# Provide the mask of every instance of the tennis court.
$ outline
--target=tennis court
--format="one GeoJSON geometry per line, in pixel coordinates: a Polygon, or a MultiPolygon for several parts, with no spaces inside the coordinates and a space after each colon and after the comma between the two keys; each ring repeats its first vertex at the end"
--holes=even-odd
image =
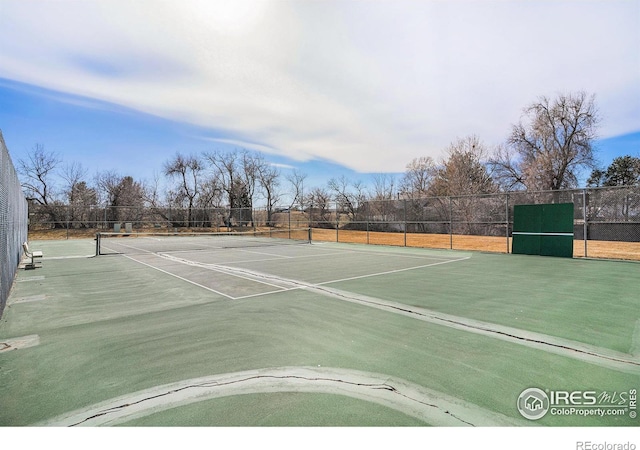
{"type": "Polygon", "coordinates": [[[100,237],[97,257],[95,240],[35,241],[30,245],[45,252],[41,269],[19,272],[0,325],[0,425],[241,426],[638,426],[635,393],[640,385],[640,297],[637,291],[640,266],[636,263],[316,242],[301,234],[222,240],[217,236],[170,236],[137,234],[100,237]],[[533,418],[541,409],[525,403],[538,400],[547,400],[544,417],[533,418]]]}

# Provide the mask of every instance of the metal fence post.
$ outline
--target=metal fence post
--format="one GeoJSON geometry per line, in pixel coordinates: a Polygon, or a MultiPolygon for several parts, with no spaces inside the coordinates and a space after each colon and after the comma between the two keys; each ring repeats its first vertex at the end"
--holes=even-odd
{"type": "Polygon", "coordinates": [[[407,199],[403,199],[403,210],[404,218],[403,216],[404,224],[404,245],[406,248],[407,244],[407,226],[408,228],[407,219],[407,199]]]}
{"type": "Polygon", "coordinates": [[[368,245],[370,244],[369,233],[370,211],[370,203],[365,201],[364,205],[366,218],[366,242],[368,245]]]}
{"type": "Polygon", "coordinates": [[[336,219],[336,242],[339,242],[339,218],[338,205],[338,201],[334,202],[334,208],[336,219]]]}
{"type": "Polygon", "coordinates": [[[587,244],[587,235],[588,231],[587,218],[587,200],[586,187],[583,191],[583,228],[584,250],[584,257],[586,258],[588,257],[587,244]]]}
{"type": "Polygon", "coordinates": [[[453,207],[452,197],[449,197],[449,212],[450,238],[450,248],[452,251],[453,247],[453,215],[452,211],[453,207]]]}
{"type": "Polygon", "coordinates": [[[510,253],[509,242],[509,193],[505,193],[505,223],[506,249],[506,253],[509,254],[510,253]]]}

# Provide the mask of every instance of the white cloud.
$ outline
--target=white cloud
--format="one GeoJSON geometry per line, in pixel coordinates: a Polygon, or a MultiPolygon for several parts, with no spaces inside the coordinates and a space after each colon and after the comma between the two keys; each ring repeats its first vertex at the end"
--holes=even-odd
{"type": "Polygon", "coordinates": [[[595,93],[604,118],[602,136],[637,131],[640,120],[640,5],[626,0],[592,1],[425,1],[398,0],[355,2],[346,0],[271,2],[255,0],[124,1],[60,2],[3,0],[0,22],[5,36],[11,36],[0,48],[0,76],[54,89],[104,100],[165,117],[223,130],[227,141],[240,142],[299,160],[318,158],[335,161],[361,171],[401,171],[413,157],[424,155],[436,157],[456,138],[475,133],[490,146],[504,139],[511,123],[517,122],[522,108],[539,96],[580,89],[595,93]]]}

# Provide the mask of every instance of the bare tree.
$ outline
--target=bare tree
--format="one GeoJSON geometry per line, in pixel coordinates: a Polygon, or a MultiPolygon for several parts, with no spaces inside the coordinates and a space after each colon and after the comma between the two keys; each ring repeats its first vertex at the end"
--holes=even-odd
{"type": "Polygon", "coordinates": [[[87,172],[80,163],[75,162],[66,165],[62,172],[62,177],[66,182],[64,192],[67,203],[67,219],[73,227],[87,228],[93,226],[90,224],[91,218],[91,207],[98,204],[97,194],[96,190],[88,185],[85,179],[87,172]]]}
{"type": "Polygon", "coordinates": [[[373,189],[369,196],[371,200],[393,200],[396,196],[396,180],[394,176],[390,174],[383,173],[373,175],[373,189]]]}
{"type": "Polygon", "coordinates": [[[117,187],[121,178],[119,174],[112,170],[107,170],[102,172],[97,173],[95,177],[95,185],[98,190],[98,197],[100,202],[106,205],[111,205],[115,204],[117,195],[117,187]]]}
{"type": "Polygon", "coordinates": [[[324,228],[331,228],[333,225],[330,220],[330,213],[331,193],[323,188],[316,187],[312,189],[307,198],[308,204],[308,209],[312,226],[318,226],[324,228]]]}
{"type": "Polygon", "coordinates": [[[278,191],[280,180],[280,172],[275,166],[268,164],[262,164],[257,167],[258,175],[258,181],[265,195],[267,214],[267,225],[272,227],[272,217],[273,211],[280,199],[280,195],[278,191]]]}
{"type": "Polygon", "coordinates": [[[51,205],[55,199],[56,191],[53,176],[57,168],[62,161],[60,157],[54,152],[46,151],[44,145],[40,144],[36,144],[29,153],[27,160],[18,159],[18,172],[21,176],[22,186],[27,197],[39,204],[44,205],[51,205]]]}
{"type": "Polygon", "coordinates": [[[357,221],[360,208],[366,199],[365,186],[361,181],[351,181],[345,176],[343,175],[338,178],[331,178],[328,183],[327,186],[341,210],[345,212],[351,221],[357,221]]]}
{"type": "MultiPolygon", "coordinates": [[[[239,155],[237,150],[227,152],[215,151],[205,154],[206,160],[210,163],[213,170],[213,176],[219,181],[221,189],[226,193],[228,203],[233,215],[235,208],[238,208],[239,199],[239,193],[237,191],[238,182],[237,180],[240,176],[238,172],[238,163],[239,155]]],[[[231,217],[224,220],[230,225],[231,217]]]]}
{"type": "Polygon", "coordinates": [[[136,181],[130,176],[121,176],[116,171],[110,171],[105,171],[96,175],[95,180],[98,189],[98,193],[105,204],[107,211],[105,217],[107,221],[117,223],[123,221],[141,221],[142,211],[147,195],[142,184],[136,181]]]}
{"type": "Polygon", "coordinates": [[[171,178],[178,178],[177,188],[174,192],[174,199],[180,203],[186,202],[187,210],[187,226],[193,226],[193,210],[201,191],[201,176],[204,170],[204,166],[199,157],[193,155],[187,156],[178,153],[169,161],[165,162],[163,169],[165,175],[171,178]]]}
{"type": "Polygon", "coordinates": [[[435,179],[430,187],[429,192],[434,196],[454,196],[491,193],[496,192],[497,188],[492,179],[485,165],[484,161],[487,156],[486,149],[477,136],[473,135],[458,140],[450,145],[447,151],[448,157],[443,163],[441,167],[437,169],[435,179]]]}
{"type": "Polygon", "coordinates": [[[25,195],[29,200],[40,206],[37,212],[45,216],[41,220],[50,222],[56,228],[63,228],[65,225],[65,213],[59,208],[63,202],[59,197],[58,189],[55,183],[56,170],[62,161],[60,157],[54,152],[46,151],[43,144],[35,144],[29,153],[26,160],[19,159],[17,169],[25,195]]]}
{"type": "Polygon", "coordinates": [[[291,192],[292,196],[291,199],[290,208],[297,204],[302,205],[304,210],[305,197],[304,190],[304,182],[307,177],[307,174],[305,174],[296,169],[294,169],[291,173],[287,174],[285,178],[289,183],[291,187],[291,192]]]}
{"type": "Polygon", "coordinates": [[[95,188],[89,186],[86,181],[79,181],[74,183],[69,193],[68,206],[69,216],[69,220],[74,227],[87,228],[93,228],[98,217],[92,217],[92,207],[97,205],[97,193],[95,188]]]}
{"type": "Polygon", "coordinates": [[[261,171],[266,173],[268,164],[261,154],[244,150],[240,151],[235,150],[227,152],[216,151],[205,154],[206,160],[211,164],[215,177],[219,180],[221,188],[226,192],[232,214],[231,219],[240,224],[253,224],[252,209],[261,171]]]}
{"type": "Polygon", "coordinates": [[[501,148],[492,158],[491,163],[501,184],[507,187],[516,187],[521,185],[531,190],[555,190],[576,187],[579,173],[583,169],[594,167],[595,161],[593,143],[600,118],[595,102],[595,96],[589,96],[584,92],[559,94],[554,100],[543,96],[524,109],[523,121],[513,126],[508,141],[509,149],[501,148]]]}
{"type": "Polygon", "coordinates": [[[478,202],[477,194],[485,194],[497,192],[498,188],[493,181],[485,165],[487,151],[477,136],[473,135],[458,140],[451,144],[447,150],[447,157],[437,171],[429,191],[435,199],[435,210],[442,220],[451,220],[451,214],[457,215],[455,221],[462,222],[466,233],[477,233],[476,225],[482,212],[478,202]],[[452,210],[452,203],[455,205],[452,210]]]}
{"type": "Polygon", "coordinates": [[[431,157],[421,157],[413,159],[406,167],[406,170],[401,181],[401,191],[407,198],[417,198],[426,196],[433,181],[436,171],[436,165],[431,157]]]}
{"type": "Polygon", "coordinates": [[[261,173],[267,173],[269,164],[261,153],[255,152],[250,152],[246,150],[242,150],[240,156],[240,177],[250,203],[248,207],[252,207],[255,199],[256,189],[260,182],[261,173]]]}

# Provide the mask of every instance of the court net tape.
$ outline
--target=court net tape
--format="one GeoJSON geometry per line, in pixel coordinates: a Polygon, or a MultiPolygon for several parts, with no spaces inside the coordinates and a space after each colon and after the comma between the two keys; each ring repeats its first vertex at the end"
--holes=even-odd
{"type": "Polygon", "coordinates": [[[221,249],[306,244],[311,242],[311,228],[302,228],[300,229],[276,229],[242,232],[157,232],[101,232],[96,234],[96,255],[123,254],[165,253],[203,251],[215,251],[221,249]]]}

